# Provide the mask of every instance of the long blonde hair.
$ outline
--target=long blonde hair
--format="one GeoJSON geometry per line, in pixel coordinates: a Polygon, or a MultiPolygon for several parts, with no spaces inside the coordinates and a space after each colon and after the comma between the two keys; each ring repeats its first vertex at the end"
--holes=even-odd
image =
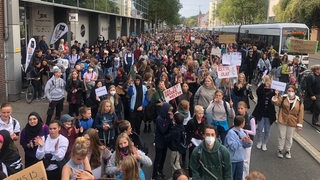
{"type": "Polygon", "coordinates": [[[121,166],[122,172],[122,180],[141,180],[140,174],[139,171],[139,165],[136,159],[136,158],[131,155],[128,155],[130,156],[125,157],[122,162],[121,166]]]}
{"type": "Polygon", "coordinates": [[[110,99],[105,99],[107,100],[104,100],[100,103],[98,111],[99,113],[103,114],[108,113],[105,111],[105,106],[108,102],[110,104],[111,108],[110,113],[109,111],[108,114],[113,114],[115,111],[114,105],[110,99]]]}

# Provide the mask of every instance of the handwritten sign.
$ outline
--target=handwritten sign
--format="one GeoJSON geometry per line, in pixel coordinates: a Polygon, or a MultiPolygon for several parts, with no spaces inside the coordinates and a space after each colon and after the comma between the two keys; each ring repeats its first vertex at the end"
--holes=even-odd
{"type": "Polygon", "coordinates": [[[219,41],[220,45],[221,43],[225,44],[234,43],[236,42],[236,35],[231,34],[229,35],[219,35],[219,41]]]}
{"type": "Polygon", "coordinates": [[[95,89],[96,96],[100,96],[98,97],[103,96],[107,94],[106,86],[102,86],[102,87],[95,89]]]}
{"type": "Polygon", "coordinates": [[[201,45],[201,39],[195,39],[195,43],[199,45],[200,43],[201,45]]]}
{"type": "Polygon", "coordinates": [[[175,38],[176,41],[182,41],[182,36],[180,35],[176,35],[175,38]]]}
{"type": "Polygon", "coordinates": [[[182,94],[183,94],[180,83],[168,89],[163,92],[164,96],[166,102],[168,102],[173,99],[181,95],[182,94]]]}
{"type": "Polygon", "coordinates": [[[14,180],[12,179],[19,180],[17,179],[32,180],[36,179],[39,180],[47,180],[46,170],[45,169],[42,161],[39,162],[21,171],[10,176],[4,179],[7,180],[14,180]]]}
{"type": "Polygon", "coordinates": [[[272,80],[271,87],[271,89],[273,89],[281,91],[285,91],[286,87],[286,83],[278,81],[272,80]]]}
{"type": "Polygon", "coordinates": [[[224,65],[237,66],[241,66],[241,64],[242,56],[240,52],[231,52],[233,53],[224,54],[222,57],[222,64],[224,65]]]}
{"type": "Polygon", "coordinates": [[[217,68],[218,78],[220,79],[227,78],[236,77],[238,76],[237,71],[237,70],[236,66],[221,66],[217,68]]]}
{"type": "Polygon", "coordinates": [[[315,54],[317,50],[318,46],[318,41],[305,40],[297,39],[291,39],[289,43],[289,50],[287,51],[292,52],[300,53],[311,54],[315,54]]]}

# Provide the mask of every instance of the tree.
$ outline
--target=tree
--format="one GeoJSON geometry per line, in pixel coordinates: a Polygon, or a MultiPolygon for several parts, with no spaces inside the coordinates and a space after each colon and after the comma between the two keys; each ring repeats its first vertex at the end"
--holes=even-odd
{"type": "Polygon", "coordinates": [[[224,22],[228,24],[246,24],[259,23],[263,22],[267,19],[268,1],[264,0],[222,0],[222,1],[218,3],[217,12],[218,15],[220,19],[224,22]]]}
{"type": "Polygon", "coordinates": [[[170,26],[179,24],[180,22],[180,16],[178,13],[182,6],[179,1],[180,0],[150,0],[149,3],[149,9],[148,18],[152,24],[156,24],[156,27],[159,23],[164,22],[170,26]]]}
{"type": "Polygon", "coordinates": [[[320,27],[320,5],[319,0],[307,0],[309,1],[303,0],[280,0],[278,5],[274,7],[275,15],[276,13],[276,21],[285,22],[295,22],[304,23],[308,25],[309,26],[316,26],[320,27]]]}

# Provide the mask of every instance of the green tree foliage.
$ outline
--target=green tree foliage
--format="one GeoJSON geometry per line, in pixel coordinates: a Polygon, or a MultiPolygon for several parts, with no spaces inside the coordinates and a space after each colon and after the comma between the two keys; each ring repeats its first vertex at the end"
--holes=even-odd
{"type": "Polygon", "coordinates": [[[149,9],[148,18],[152,24],[158,24],[162,22],[164,22],[168,25],[170,26],[179,24],[180,22],[180,16],[178,12],[182,7],[182,6],[179,1],[180,0],[150,0],[149,3],[149,9]]]}
{"type": "Polygon", "coordinates": [[[276,16],[276,21],[283,22],[295,22],[304,23],[308,25],[308,26],[312,26],[314,25],[319,27],[320,25],[320,1],[318,0],[280,0],[278,5],[274,7],[274,9],[276,16]]]}
{"type": "Polygon", "coordinates": [[[224,22],[228,24],[245,24],[260,23],[266,21],[267,17],[268,3],[268,1],[264,0],[222,0],[222,1],[218,3],[217,12],[218,15],[220,19],[224,22]]]}

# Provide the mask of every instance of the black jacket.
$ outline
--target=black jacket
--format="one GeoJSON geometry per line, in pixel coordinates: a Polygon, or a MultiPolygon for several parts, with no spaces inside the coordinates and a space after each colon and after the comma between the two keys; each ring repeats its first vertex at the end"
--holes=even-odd
{"type": "Polygon", "coordinates": [[[172,151],[179,151],[179,147],[182,142],[183,144],[182,138],[182,134],[185,130],[185,129],[182,123],[181,125],[174,125],[170,128],[169,132],[166,136],[165,138],[168,143],[168,148],[172,151]]]}
{"type": "Polygon", "coordinates": [[[168,114],[168,111],[171,106],[170,104],[166,103],[164,103],[160,110],[160,112],[156,120],[155,141],[154,139],[156,149],[157,148],[162,149],[163,149],[167,148],[167,144],[165,140],[165,136],[168,134],[169,130],[172,125],[172,118],[171,120],[168,114]]]}

